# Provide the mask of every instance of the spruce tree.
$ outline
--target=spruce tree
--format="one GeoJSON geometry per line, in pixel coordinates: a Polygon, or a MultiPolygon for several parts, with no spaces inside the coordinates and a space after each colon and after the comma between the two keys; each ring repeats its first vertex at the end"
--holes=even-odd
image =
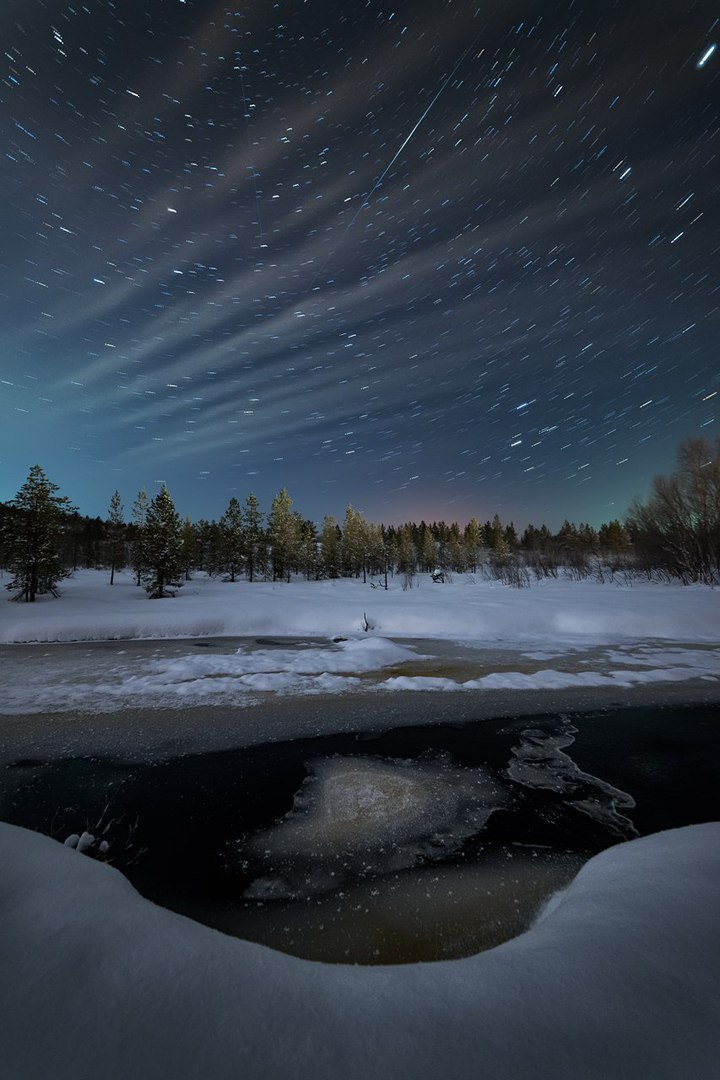
{"type": "Polygon", "coordinates": [[[472,516],[464,531],[464,538],[466,559],[471,573],[476,573],[481,555],[483,536],[483,530],[476,516],[472,516]]]}
{"type": "Polygon", "coordinates": [[[217,566],[220,572],[228,575],[230,582],[235,582],[242,569],[246,544],[243,525],[243,514],[237,498],[232,497],[225,512],[219,522],[221,536],[219,556],[217,566]]]}
{"type": "Polygon", "coordinates": [[[451,569],[456,572],[461,573],[466,569],[466,549],[459,531],[459,527],[454,523],[450,528],[447,551],[451,569]]]}
{"type": "Polygon", "coordinates": [[[292,564],[297,558],[297,551],[299,538],[296,519],[292,511],[292,500],[284,487],[273,499],[268,520],[268,535],[272,550],[273,574],[273,580],[281,579],[286,575],[289,582],[292,564]]]}
{"type": "Polygon", "coordinates": [[[417,554],[412,534],[412,530],[409,524],[404,524],[399,531],[397,557],[398,571],[403,577],[403,591],[412,587],[417,567],[417,554]]]}
{"type": "Polygon", "coordinates": [[[320,540],[320,556],[322,572],[328,578],[335,579],[340,576],[341,566],[341,532],[334,515],[325,515],[320,540]]]}
{"type": "Polygon", "coordinates": [[[119,492],[115,490],[110,501],[107,520],[105,524],[106,537],[109,549],[111,574],[110,575],[110,585],[114,583],[115,570],[124,565],[123,550],[124,533],[125,529],[123,515],[123,508],[119,492]]]}
{"type": "Polygon", "coordinates": [[[437,557],[436,543],[431,530],[427,528],[421,533],[420,548],[420,556],[423,567],[425,571],[431,573],[436,569],[437,557]]]}
{"type": "Polygon", "coordinates": [[[264,547],[263,514],[260,509],[258,500],[254,493],[250,493],[246,498],[243,514],[243,528],[245,543],[245,556],[249,581],[253,582],[256,571],[262,568],[264,561],[264,547]]]}
{"type": "Polygon", "coordinates": [[[180,538],[181,548],[181,560],[183,571],[184,580],[189,582],[191,575],[191,571],[196,564],[198,551],[198,539],[197,532],[189,516],[186,516],[181,528],[181,534],[180,538]]]}
{"type": "Polygon", "coordinates": [[[55,596],[57,583],[69,574],[63,565],[60,556],[63,531],[67,515],[75,510],[67,497],[56,495],[60,487],[48,480],[41,466],[36,465],[31,468],[26,481],[9,505],[16,511],[8,520],[5,542],[7,567],[13,577],[6,587],[16,594],[15,599],[34,602],[37,596],[50,591],[55,596]]]}
{"type": "Polygon", "coordinates": [[[365,559],[367,543],[367,525],[361,513],[348,504],[346,509],[342,532],[342,547],[343,569],[345,574],[359,577],[361,571],[365,574],[366,563],[365,559]]]}
{"type": "Polygon", "coordinates": [[[213,573],[215,569],[216,551],[218,544],[218,534],[219,528],[215,522],[210,522],[202,518],[194,526],[196,539],[195,566],[197,570],[213,573]]]}
{"type": "Polygon", "coordinates": [[[509,555],[509,547],[501,520],[496,512],[491,522],[487,522],[484,528],[486,540],[493,556],[504,558],[509,555]]]}
{"type": "Polygon", "coordinates": [[[180,587],[183,569],[182,544],[182,527],[180,519],[168,490],[164,485],[148,507],[142,538],[142,557],[141,576],[144,587],[152,600],[174,595],[172,589],[180,587]]]}
{"type": "Polygon", "coordinates": [[[366,553],[366,557],[369,569],[372,574],[378,574],[386,572],[386,560],[385,541],[382,526],[377,523],[366,523],[366,538],[367,544],[366,553]]]}
{"type": "Polygon", "coordinates": [[[296,527],[298,535],[298,543],[297,552],[298,568],[305,574],[306,580],[319,580],[320,562],[319,556],[317,531],[314,522],[302,519],[301,514],[296,514],[296,527]]]}
{"type": "Polygon", "coordinates": [[[149,498],[147,492],[144,488],[139,491],[132,508],[133,537],[132,546],[132,565],[136,575],[136,584],[140,586],[142,579],[144,533],[149,504],[149,498]]]}
{"type": "Polygon", "coordinates": [[[617,555],[629,551],[631,545],[629,535],[624,525],[619,520],[615,519],[607,523],[601,524],[598,534],[598,541],[600,549],[604,554],[611,553],[617,555]]]}

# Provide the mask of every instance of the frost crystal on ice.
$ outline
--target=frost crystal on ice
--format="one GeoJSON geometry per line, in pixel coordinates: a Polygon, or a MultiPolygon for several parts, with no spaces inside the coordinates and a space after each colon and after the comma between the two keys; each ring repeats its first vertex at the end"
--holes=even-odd
{"type": "Polygon", "coordinates": [[[315,894],[334,888],[346,879],[390,872],[414,866],[419,860],[441,860],[459,849],[466,839],[481,829],[494,810],[506,803],[506,793],[495,783],[487,770],[455,768],[441,755],[432,761],[420,763],[389,759],[381,760],[361,757],[324,759],[310,764],[308,776],[295,796],[294,807],[282,821],[252,837],[244,850],[261,859],[264,872],[245,894],[250,898],[280,898],[315,894]]]}

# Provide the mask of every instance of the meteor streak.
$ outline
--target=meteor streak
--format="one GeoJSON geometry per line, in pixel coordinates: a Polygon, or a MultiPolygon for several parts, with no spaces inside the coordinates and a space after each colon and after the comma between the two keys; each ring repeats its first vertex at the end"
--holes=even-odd
{"type": "Polygon", "coordinates": [[[455,65],[438,90],[409,133],[404,139],[390,161],[378,177],[373,186],[349,224],[348,228],[353,224],[358,215],[369,203],[372,197],[393,165],[428,115],[431,110],[438,100],[464,60],[475,46],[480,35],[478,34],[460,56],[455,65]]]}
{"type": "Polygon", "coordinates": [[[718,46],[714,43],[712,43],[698,60],[696,66],[699,69],[703,68],[715,52],[718,46]]]}

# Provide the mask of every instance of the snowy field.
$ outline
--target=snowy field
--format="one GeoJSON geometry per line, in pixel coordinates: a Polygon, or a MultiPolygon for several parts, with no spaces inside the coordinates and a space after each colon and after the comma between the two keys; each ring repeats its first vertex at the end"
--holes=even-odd
{"type": "Polygon", "coordinates": [[[231,584],[201,577],[186,584],[174,598],[151,602],[126,572],[110,588],[106,572],[82,570],[62,584],[62,599],[42,598],[35,605],[0,602],[0,644],[33,643],[33,649],[3,649],[4,692],[0,710],[6,713],[81,710],[103,712],[124,708],[246,704],[268,694],[325,694],[357,691],[560,690],[567,688],[620,687],[693,680],[720,681],[720,605],[713,589],[641,582],[630,587],[592,581],[548,580],[520,590],[462,575],[442,585],[422,576],[406,591],[396,579],[387,590],[354,580],[315,582],[231,584]],[[49,643],[116,642],[102,651],[41,648],[49,643]]]}
{"type": "Polygon", "coordinates": [[[221,934],[143,900],[119,872],[40,835],[0,824],[0,971],[2,1071],[6,1080],[52,1076],[54,1080],[158,1080],[225,1080],[293,1077],[297,1080],[344,1080],[490,1077],[509,1080],[715,1080],[720,1047],[720,938],[717,933],[720,904],[720,824],[705,824],[622,843],[590,860],[567,888],[554,896],[526,934],[465,960],[377,968],[311,963],[221,934]]]}

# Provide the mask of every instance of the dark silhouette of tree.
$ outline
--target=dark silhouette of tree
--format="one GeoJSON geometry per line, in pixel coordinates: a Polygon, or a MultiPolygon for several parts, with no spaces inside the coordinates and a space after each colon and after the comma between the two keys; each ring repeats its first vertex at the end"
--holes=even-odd
{"type": "Polygon", "coordinates": [[[119,492],[115,490],[111,498],[105,528],[110,559],[110,585],[114,583],[115,571],[124,565],[124,544],[125,528],[123,516],[123,508],[119,492]]]}
{"type": "Polygon", "coordinates": [[[264,516],[260,509],[258,500],[254,493],[250,493],[246,498],[245,505],[243,509],[243,526],[245,545],[245,556],[248,576],[248,580],[252,582],[257,571],[263,569],[265,562],[265,553],[266,549],[263,522],[264,516]]]}
{"type": "Polygon", "coordinates": [[[220,537],[218,557],[216,563],[219,572],[227,575],[230,582],[235,582],[242,570],[246,547],[242,509],[236,497],[232,497],[225,512],[219,521],[220,537]]]}
{"type": "Polygon", "coordinates": [[[703,438],[689,438],[679,445],[677,470],[669,476],[657,476],[653,481],[651,494],[645,502],[635,501],[627,521],[627,528],[641,563],[647,568],[658,568],[684,582],[720,583],[720,437],[713,443],[703,438]]]}
{"type": "Polygon", "coordinates": [[[173,588],[180,588],[183,571],[182,540],[182,525],[168,490],[164,485],[148,507],[142,532],[142,560],[141,575],[143,584],[150,598],[155,599],[174,595],[173,588]]]}
{"type": "Polygon", "coordinates": [[[15,594],[15,599],[34,602],[37,596],[49,592],[55,595],[58,582],[69,574],[62,562],[61,552],[67,516],[75,510],[67,497],[57,495],[59,487],[48,479],[40,465],[31,468],[26,481],[10,504],[15,511],[7,521],[5,543],[7,567],[13,577],[6,587],[15,594]]]}
{"type": "Polygon", "coordinates": [[[195,562],[194,569],[211,573],[215,571],[216,553],[220,545],[219,541],[220,531],[217,523],[200,518],[194,526],[196,540],[195,551],[195,562]]]}
{"type": "Polygon", "coordinates": [[[319,580],[320,574],[320,562],[319,541],[314,521],[307,519],[302,519],[301,515],[297,514],[297,526],[299,534],[298,559],[298,568],[305,576],[308,581],[312,579],[319,580]]]}
{"type": "Polygon", "coordinates": [[[292,566],[297,563],[297,555],[299,544],[299,536],[297,520],[292,511],[292,500],[284,487],[273,499],[268,520],[268,536],[272,552],[273,581],[286,577],[289,582],[292,566]]]}
{"type": "Polygon", "coordinates": [[[184,579],[185,581],[189,581],[191,577],[191,572],[197,562],[198,546],[198,539],[196,529],[187,515],[181,527],[180,542],[180,556],[184,579]]]}
{"type": "Polygon", "coordinates": [[[144,551],[143,547],[146,521],[149,505],[149,498],[147,492],[144,488],[139,491],[132,508],[132,523],[133,529],[132,552],[132,566],[136,576],[136,585],[141,585],[144,563],[144,551]]]}
{"type": "Polygon", "coordinates": [[[327,514],[324,518],[320,539],[320,564],[323,575],[328,578],[335,579],[340,576],[342,563],[341,544],[342,535],[341,530],[334,516],[327,514]]]}
{"type": "Polygon", "coordinates": [[[472,573],[476,573],[482,557],[483,537],[483,529],[476,516],[472,516],[470,520],[465,528],[463,536],[465,547],[465,555],[469,571],[472,573]]]}

